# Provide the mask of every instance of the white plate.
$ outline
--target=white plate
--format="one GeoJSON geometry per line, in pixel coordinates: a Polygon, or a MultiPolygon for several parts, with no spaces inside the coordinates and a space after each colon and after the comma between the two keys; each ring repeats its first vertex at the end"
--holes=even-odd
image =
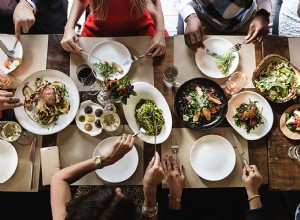
{"type": "Polygon", "coordinates": [[[270,105],[269,104],[265,98],[258,94],[254,92],[248,91],[244,91],[246,92],[241,92],[231,98],[228,103],[228,110],[226,116],[227,120],[234,129],[243,137],[247,140],[256,140],[261,138],[267,134],[270,130],[272,127],[274,118],[273,116],[273,112],[270,105]],[[256,105],[260,111],[262,108],[262,112],[263,120],[264,124],[260,124],[253,130],[251,130],[249,134],[246,131],[244,127],[238,127],[235,123],[233,117],[236,113],[236,108],[238,108],[240,104],[245,103],[249,103],[249,99],[252,101],[258,101],[256,105]]]}
{"type": "MultiPolygon", "coordinates": [[[[17,68],[19,64],[19,62],[18,60],[14,60],[10,66],[10,68],[9,69],[4,66],[4,62],[8,59],[7,55],[0,49],[0,70],[1,70],[6,74],[10,73],[11,72],[17,68]]],[[[13,35],[1,34],[0,35],[0,39],[4,44],[7,48],[9,50],[13,49],[16,39],[13,35]]],[[[20,42],[18,42],[15,49],[14,57],[17,58],[23,58],[23,50],[22,46],[20,42]]]]}
{"type": "Polygon", "coordinates": [[[97,128],[95,124],[95,122],[98,118],[100,121],[100,117],[97,117],[95,114],[96,109],[100,109],[103,110],[103,107],[100,105],[89,100],[85,101],[80,104],[80,107],[76,115],[76,124],[79,129],[84,132],[92,136],[94,136],[99,135],[102,131],[102,126],[101,128],[97,128]],[[92,122],[85,121],[80,123],[79,118],[82,114],[83,115],[86,117],[89,115],[90,115],[94,116],[95,120],[92,122]],[[93,108],[93,112],[91,114],[87,114],[84,112],[84,108],[87,106],[91,106],[93,108]],[[92,130],[90,131],[85,130],[84,126],[88,123],[90,123],[92,126],[92,130]]]}
{"type": "Polygon", "coordinates": [[[96,72],[96,76],[99,80],[104,81],[104,77],[100,74],[99,70],[92,64],[96,63],[100,63],[98,62],[100,61],[91,56],[90,55],[92,55],[102,60],[103,61],[108,61],[109,63],[114,62],[121,66],[123,70],[122,74],[117,73],[113,76],[108,78],[113,79],[115,78],[120,79],[126,75],[130,69],[131,65],[131,64],[124,66],[123,63],[131,56],[129,50],[122,44],[118,42],[114,41],[105,41],[100,43],[93,47],[93,48],[90,52],[89,59],[90,64],[95,71],[96,72]]]}
{"type": "Polygon", "coordinates": [[[5,182],[9,179],[11,178],[11,177],[14,173],[17,167],[18,163],[18,156],[16,151],[13,145],[10,143],[6,141],[0,139],[0,165],[1,169],[0,176],[0,184],[4,183],[5,182]]]}
{"type": "MultiPolygon", "coordinates": [[[[134,87],[134,92],[135,90],[138,96],[130,96],[127,102],[127,105],[123,105],[125,117],[130,127],[133,131],[135,133],[139,131],[139,126],[136,121],[135,116],[135,109],[138,102],[142,99],[146,99],[154,101],[158,108],[162,110],[165,121],[165,124],[164,124],[160,134],[156,138],[156,143],[159,144],[165,141],[169,136],[171,132],[172,126],[172,118],[170,109],[168,104],[166,100],[162,94],[153,86],[147,83],[143,82],[137,82],[133,83],[134,87]]],[[[143,134],[138,134],[139,138],[145,142],[152,144],[154,144],[155,140],[155,136],[150,136],[143,134]]]]}
{"type": "MultiPolygon", "coordinates": [[[[232,74],[236,69],[238,65],[239,61],[239,56],[238,52],[234,52],[235,57],[236,57],[232,62],[231,66],[227,75],[225,75],[218,69],[216,64],[215,62],[215,58],[207,54],[206,53],[202,48],[199,48],[196,53],[195,56],[195,60],[197,65],[201,72],[202,72],[209,77],[214,78],[224,78],[232,74]]],[[[211,37],[213,38],[209,38],[203,42],[206,48],[216,53],[221,55],[222,54],[228,49],[234,45],[229,41],[223,38],[217,37],[211,37]]]]}
{"type": "Polygon", "coordinates": [[[198,139],[194,144],[191,150],[190,155],[190,159],[191,165],[194,170],[198,175],[204,179],[211,181],[215,181],[222,180],[230,174],[234,168],[236,160],[235,152],[232,146],[229,141],[221,136],[215,135],[207,135],[198,139]]]}
{"type": "MultiPolygon", "coordinates": [[[[95,171],[98,176],[102,179],[108,182],[113,183],[118,183],[126,180],[131,177],[134,173],[138,165],[139,158],[138,157],[138,153],[135,146],[133,146],[133,148],[126,154],[120,160],[113,164],[97,170],[95,171]]],[[[103,154],[108,151],[112,148],[114,143],[117,139],[118,138],[117,136],[113,136],[106,139],[100,142],[97,146],[94,151],[93,156],[94,157],[100,154],[103,154]]]]}
{"type": "Polygon", "coordinates": [[[34,88],[33,84],[36,78],[42,78],[50,82],[57,81],[61,82],[66,85],[66,89],[69,94],[67,98],[70,103],[70,111],[66,114],[60,115],[58,119],[55,124],[45,125],[40,124],[32,120],[26,113],[23,106],[14,109],[14,111],[16,118],[22,127],[31,132],[35,134],[42,135],[47,135],[56,133],[60,131],[69,125],[74,119],[78,110],[79,106],[79,93],[75,84],[71,78],[65,74],[61,72],[56,70],[48,69],[49,70],[44,70],[36,72],[32,74],[21,82],[17,89],[16,88],[15,96],[19,98],[23,103],[24,97],[22,93],[22,89],[26,83],[33,88],[34,88]]]}

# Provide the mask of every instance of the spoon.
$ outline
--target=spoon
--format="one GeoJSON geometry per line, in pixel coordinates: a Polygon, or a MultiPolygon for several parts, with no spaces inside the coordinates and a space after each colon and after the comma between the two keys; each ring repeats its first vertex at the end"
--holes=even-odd
{"type": "Polygon", "coordinates": [[[131,136],[135,137],[136,136],[140,133],[145,134],[146,132],[146,130],[145,129],[141,127],[139,131],[131,136]]]}

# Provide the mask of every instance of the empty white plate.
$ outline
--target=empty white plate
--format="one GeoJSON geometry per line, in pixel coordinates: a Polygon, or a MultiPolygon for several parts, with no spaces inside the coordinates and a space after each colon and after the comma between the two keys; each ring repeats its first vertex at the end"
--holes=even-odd
{"type": "MultiPolygon", "coordinates": [[[[113,164],[105,167],[101,169],[98,169],[95,171],[98,176],[102,179],[108,182],[113,183],[118,183],[126,180],[131,177],[134,173],[138,165],[138,153],[135,146],[133,146],[133,148],[126,154],[120,160],[113,164]]],[[[113,136],[106,139],[105,139],[98,144],[94,151],[93,156],[93,157],[99,155],[99,154],[103,154],[112,148],[114,143],[117,139],[118,138],[117,136],[113,136]]]]}
{"type": "Polygon", "coordinates": [[[10,143],[6,141],[0,139],[0,165],[1,169],[0,176],[0,184],[4,183],[5,182],[9,179],[11,178],[11,177],[14,173],[17,167],[18,163],[18,156],[16,151],[13,145],[10,143]]]}
{"type": "Polygon", "coordinates": [[[228,140],[218,135],[207,135],[198,139],[194,144],[191,150],[190,155],[190,159],[191,165],[194,170],[198,175],[204,179],[211,181],[215,181],[222,180],[230,174],[234,168],[236,160],[236,157],[234,149],[228,140]]]}

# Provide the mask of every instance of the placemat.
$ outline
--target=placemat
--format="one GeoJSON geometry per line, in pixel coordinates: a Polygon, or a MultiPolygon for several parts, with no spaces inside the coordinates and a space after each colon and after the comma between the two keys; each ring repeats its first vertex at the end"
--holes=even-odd
{"type": "Polygon", "coordinates": [[[23,63],[16,69],[12,72],[10,73],[18,79],[22,81],[29,76],[34,73],[41,70],[45,70],[46,68],[47,61],[48,41],[48,35],[22,35],[21,38],[21,42],[23,49],[23,63]]]}
{"type": "MultiPolygon", "coordinates": [[[[37,139],[35,154],[34,166],[33,179],[33,188],[31,191],[30,186],[31,177],[30,174],[30,163],[29,159],[30,155],[30,150],[31,144],[25,145],[21,145],[16,142],[12,142],[17,152],[18,156],[18,163],[17,168],[15,172],[11,178],[9,180],[2,184],[0,184],[0,191],[23,192],[37,192],[38,190],[39,185],[40,169],[40,149],[42,145],[42,136],[36,135],[37,139]]],[[[0,169],[4,169],[6,168],[2,168],[0,169]]]]}
{"type": "MultiPolygon", "coordinates": [[[[209,78],[220,84],[223,88],[228,77],[221,79],[213,79],[207,76],[200,71],[196,64],[195,59],[195,52],[193,51],[185,45],[184,36],[182,35],[174,36],[174,64],[178,69],[178,76],[177,81],[179,85],[190,79],[200,77],[209,78]]],[[[254,88],[251,78],[254,71],[256,67],[255,54],[255,48],[254,44],[250,44],[246,45],[243,45],[239,52],[239,63],[238,67],[236,71],[240,71],[245,72],[248,78],[248,82],[245,88],[254,88]]],[[[206,39],[212,37],[220,37],[228,40],[234,44],[244,41],[244,36],[241,36],[207,35],[203,37],[206,39]]]]}
{"type": "MultiPolygon", "coordinates": [[[[235,166],[231,174],[224,179],[219,181],[208,181],[199,177],[192,167],[190,163],[190,152],[196,140],[203,136],[211,134],[219,135],[225,137],[234,147],[235,143],[231,133],[234,132],[240,141],[243,147],[244,151],[244,157],[249,161],[248,149],[248,145],[247,140],[244,139],[230,127],[224,127],[220,128],[214,128],[210,130],[206,131],[200,131],[194,130],[187,128],[173,128],[171,133],[169,137],[161,146],[162,158],[167,154],[172,156],[171,145],[171,141],[172,137],[176,137],[179,148],[177,155],[178,156],[179,164],[184,166],[185,174],[185,188],[215,188],[238,187],[243,187],[242,176],[242,163],[239,156],[235,149],[236,155],[236,161],[235,166]]],[[[164,181],[162,185],[164,189],[167,187],[164,181]]]]}
{"type": "MultiPolygon", "coordinates": [[[[129,51],[132,55],[141,55],[145,53],[149,46],[152,38],[145,36],[138,36],[136,37],[125,37],[105,38],[85,37],[81,37],[79,40],[81,46],[86,53],[89,53],[93,47],[101,42],[109,40],[117,41],[121,43],[126,46],[129,51]]],[[[130,69],[128,73],[128,78],[134,82],[146,82],[154,86],[153,62],[152,58],[143,59],[138,61],[132,64],[130,69]]],[[[76,74],[77,67],[82,64],[88,64],[87,56],[85,55],[81,56],[75,53],[71,53],[70,58],[70,76],[76,84],[79,91],[83,91],[82,85],[78,80],[76,74]]]]}
{"type": "MultiPolygon", "coordinates": [[[[62,168],[66,167],[85,160],[89,158],[92,158],[94,150],[99,143],[110,136],[103,130],[101,134],[97,136],[93,137],[81,131],[75,125],[71,125],[57,134],[57,146],[59,147],[59,151],[61,167],[62,168]]],[[[139,159],[137,170],[135,172],[129,179],[121,183],[115,184],[124,185],[142,185],[143,179],[143,150],[144,146],[142,141],[138,138],[136,138],[134,146],[137,148],[139,159]]],[[[107,183],[101,179],[95,172],[91,172],[73,184],[74,185],[102,185],[107,183]]],[[[128,125],[124,125],[123,133],[133,133],[128,125]]]]}
{"type": "Polygon", "coordinates": [[[289,49],[290,55],[290,62],[294,65],[299,69],[300,69],[300,61],[299,57],[300,45],[300,38],[288,38],[289,49]]]}

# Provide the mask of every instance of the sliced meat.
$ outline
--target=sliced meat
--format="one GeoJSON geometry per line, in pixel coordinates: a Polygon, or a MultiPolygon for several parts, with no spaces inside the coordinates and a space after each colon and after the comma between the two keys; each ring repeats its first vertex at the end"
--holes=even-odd
{"type": "Polygon", "coordinates": [[[55,105],[56,101],[56,98],[54,89],[48,86],[47,86],[45,87],[44,87],[41,94],[42,94],[42,96],[43,100],[47,106],[51,106],[55,105]]]}

